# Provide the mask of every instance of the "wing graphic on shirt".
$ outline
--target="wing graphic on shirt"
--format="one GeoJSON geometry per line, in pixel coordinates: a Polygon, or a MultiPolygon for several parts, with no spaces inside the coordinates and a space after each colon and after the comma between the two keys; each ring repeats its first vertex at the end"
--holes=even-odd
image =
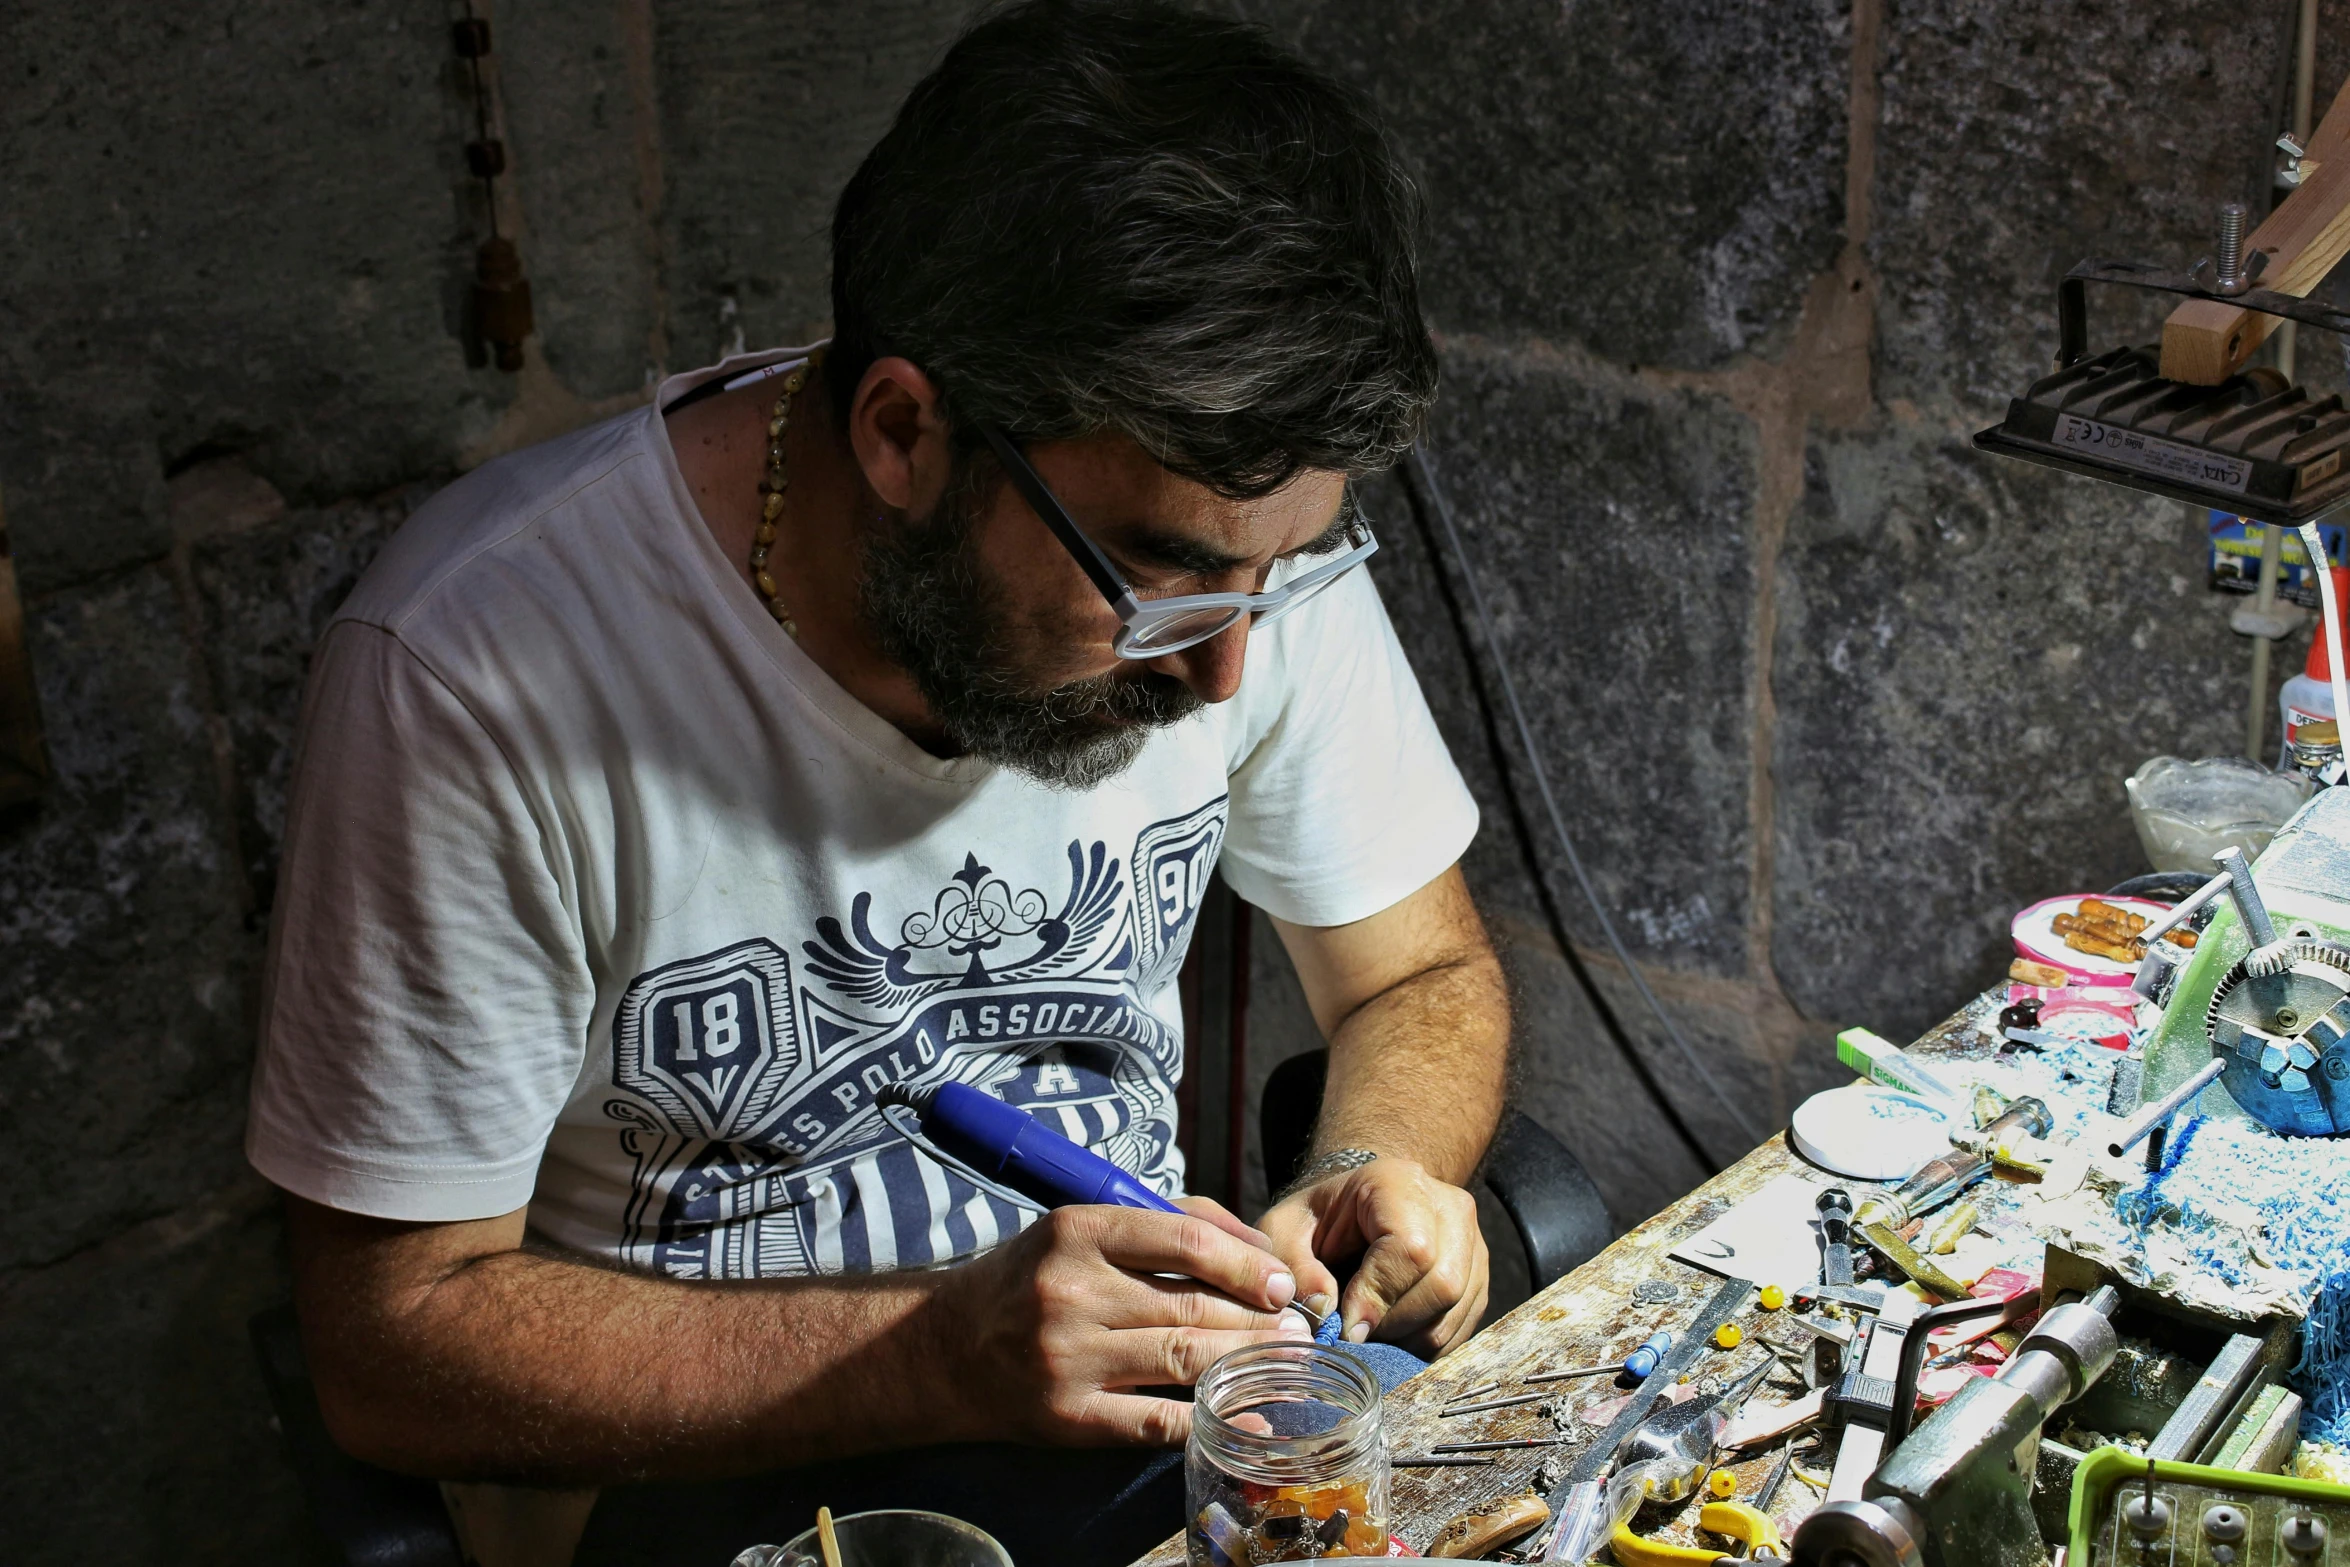
{"type": "Polygon", "coordinates": [[[802,927],[796,974],[768,937],[646,971],[625,992],[615,1026],[614,1086],[635,1097],[606,1103],[632,1167],[623,1251],[632,1265],[684,1277],[758,1277],[934,1265],[993,1246],[1026,1218],[921,1153],[878,1120],[873,1104],[890,1086],[956,1079],[978,1086],[1171,1193],[1182,1184],[1174,1102],[1181,1071],[1181,1022],[1172,983],[1222,840],[1227,803],[1221,798],[1139,829],[1128,853],[1095,838],[1063,839],[1066,883],[1056,900],[1039,864],[998,869],[967,851],[960,867],[912,895],[858,891],[802,927]]]}
{"type": "MultiPolygon", "coordinates": [[[[1037,950],[1022,960],[994,971],[996,979],[1006,982],[1038,978],[1099,961],[1094,949],[1101,932],[1122,912],[1123,886],[1120,862],[1108,857],[1106,844],[1096,840],[1089,849],[1072,840],[1066,850],[1070,868],[1070,890],[1059,913],[1036,926],[1037,950]]],[[[1131,960],[1131,942],[1099,966],[1109,972],[1122,972],[1131,960]]]]}
{"type": "Polygon", "coordinates": [[[915,951],[908,946],[886,946],[870,931],[871,894],[860,892],[853,899],[850,920],[852,936],[844,932],[838,919],[828,915],[816,920],[817,939],[802,943],[809,960],[808,972],[821,979],[835,992],[879,1011],[898,1012],[921,999],[966,978],[960,973],[918,973],[912,967],[915,951]]]}

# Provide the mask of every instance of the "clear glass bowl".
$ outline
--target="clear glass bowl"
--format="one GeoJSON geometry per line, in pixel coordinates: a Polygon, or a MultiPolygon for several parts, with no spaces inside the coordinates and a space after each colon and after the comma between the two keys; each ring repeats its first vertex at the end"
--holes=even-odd
{"type": "MultiPolygon", "coordinates": [[[[994,1538],[970,1524],[942,1514],[910,1509],[888,1509],[849,1514],[833,1520],[844,1567],[1014,1567],[1009,1556],[994,1538]]],[[[822,1567],[816,1529],[812,1527],[781,1546],[756,1544],[734,1558],[733,1567],[822,1567]]]]}
{"type": "Polygon", "coordinates": [[[2233,845],[2255,858],[2282,825],[2312,793],[2310,781],[2295,774],[2279,774],[2241,757],[2217,757],[2194,761],[2161,755],[2146,762],[2125,782],[2134,828],[2155,871],[2214,874],[2213,854],[2233,845]]]}

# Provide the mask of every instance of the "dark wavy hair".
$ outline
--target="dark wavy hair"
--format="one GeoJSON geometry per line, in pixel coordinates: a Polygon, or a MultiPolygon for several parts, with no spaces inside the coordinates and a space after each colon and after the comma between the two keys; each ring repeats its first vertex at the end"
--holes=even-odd
{"type": "Polygon", "coordinates": [[[1438,364],[1418,306],[1414,249],[1420,199],[1385,131],[1360,98],[1275,46],[1259,28],[1146,0],[1035,0],[994,13],[967,31],[912,93],[842,193],[832,222],[834,341],[827,377],[842,414],[863,371],[883,353],[909,357],[936,381],[959,448],[973,449],[982,423],[1034,442],[1121,431],[1169,469],[1236,498],[1266,494],[1305,468],[1361,475],[1388,467],[1408,449],[1435,390],[1438,364]]]}

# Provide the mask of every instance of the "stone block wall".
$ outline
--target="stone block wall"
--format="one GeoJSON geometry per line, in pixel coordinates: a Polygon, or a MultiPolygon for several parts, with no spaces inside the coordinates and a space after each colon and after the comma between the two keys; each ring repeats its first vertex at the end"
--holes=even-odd
{"type": "MultiPolygon", "coordinates": [[[[1833,1076],[1826,1039],[1848,1022],[1912,1033],[1997,974],[2013,908],[2138,870],[2118,780],[2147,755],[2224,753],[2238,742],[2247,656],[2200,580],[2199,524],[2179,507],[1977,457],[1966,443],[2050,352],[2052,282],[2084,253],[2189,259],[2223,198],[2258,201],[2285,94],[2290,4],[2037,7],[2014,0],[1234,0],[1383,107],[1430,192],[1425,291],[1446,367],[1430,448],[1545,768],[1602,899],[1701,1064],[1686,1065],[1647,1014],[1572,885],[1425,494],[1379,485],[1380,581],[1487,819],[1468,869],[1520,987],[1522,1101],[1579,1151],[1624,1221],[1649,1213],[1833,1076]],[[1629,1057],[1598,1026],[1578,963],[1634,1038],[1629,1057]]],[[[466,281],[488,215],[461,164],[471,105],[441,0],[190,0],[174,6],[22,0],[0,19],[0,477],[58,783],[0,823],[0,1160],[17,1196],[0,1257],[0,1556],[16,1562],[310,1560],[241,1325],[286,1290],[275,1206],[238,1155],[253,1009],[296,701],[311,640],[376,547],[434,484],[482,458],[637,403],[661,372],[822,329],[829,200],[966,13],[966,0],[495,0],[492,85],[514,164],[497,215],[530,269],[540,324],[519,377],[482,367],[461,338],[466,281]]],[[[1256,1074],[1312,1036],[1269,935],[1254,975],[1256,1074]]],[[[2350,66],[2338,4],[2327,4],[2319,100],[2350,66]]],[[[2342,384],[2333,345],[2304,347],[2305,379],[2342,384]]]]}

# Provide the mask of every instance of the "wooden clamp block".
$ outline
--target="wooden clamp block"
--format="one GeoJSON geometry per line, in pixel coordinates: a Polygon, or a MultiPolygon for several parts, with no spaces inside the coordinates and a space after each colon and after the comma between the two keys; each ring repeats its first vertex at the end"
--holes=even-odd
{"type": "MultiPolygon", "coordinates": [[[[2266,264],[2253,286],[2298,298],[2306,297],[2350,250],[2350,83],[2345,83],[2312,136],[2301,164],[2303,182],[2246,240],[2245,263],[2257,253],[2266,253],[2266,264]]],[[[2159,370],[2164,379],[2214,387],[2237,372],[2281,320],[2219,299],[2192,298],[2176,307],[2164,323],[2159,370]]]]}

